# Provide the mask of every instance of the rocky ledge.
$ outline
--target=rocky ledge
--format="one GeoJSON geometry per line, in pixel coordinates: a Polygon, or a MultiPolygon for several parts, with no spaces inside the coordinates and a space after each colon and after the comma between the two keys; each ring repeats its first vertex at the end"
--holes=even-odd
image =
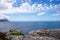
{"type": "Polygon", "coordinates": [[[48,30],[34,30],[30,32],[29,31],[29,35],[34,36],[38,36],[47,37],[51,37],[56,39],[60,39],[60,29],[52,29],[48,30]]]}
{"type": "Polygon", "coordinates": [[[60,40],[60,28],[59,30],[55,29],[56,30],[49,29],[51,30],[34,30],[28,33],[28,35],[25,35],[21,32],[23,31],[15,30],[11,30],[8,32],[6,37],[4,37],[8,39],[6,40],[60,40]]]}
{"type": "Polygon", "coordinates": [[[19,36],[15,35],[10,35],[8,40],[58,40],[58,39],[51,37],[47,37],[45,36],[46,37],[40,36],[32,36],[28,35],[22,36],[23,35],[19,36]]]}

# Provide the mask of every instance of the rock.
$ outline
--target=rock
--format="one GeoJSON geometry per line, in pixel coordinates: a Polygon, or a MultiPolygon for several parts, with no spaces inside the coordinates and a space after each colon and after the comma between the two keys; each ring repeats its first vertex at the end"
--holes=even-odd
{"type": "Polygon", "coordinates": [[[29,35],[36,36],[41,36],[52,37],[58,39],[60,39],[60,30],[35,30],[37,31],[33,31],[29,32],[29,35]]]}
{"type": "MultiPolygon", "coordinates": [[[[60,40],[60,30],[34,30],[30,32],[29,31],[29,35],[18,35],[16,34],[7,36],[8,39],[11,40],[60,40]]],[[[10,32],[21,32],[18,30],[10,30],[10,32]]]]}
{"type": "Polygon", "coordinates": [[[39,36],[39,34],[37,34],[36,30],[34,30],[28,33],[28,34],[32,36],[39,36]]]}
{"type": "Polygon", "coordinates": [[[33,36],[27,36],[29,37],[23,36],[19,36],[13,35],[15,36],[10,36],[10,40],[59,40],[51,37],[41,37],[37,36],[39,37],[33,36]]]}
{"type": "Polygon", "coordinates": [[[33,31],[29,32],[29,35],[41,36],[45,36],[48,35],[48,30],[35,30],[37,31],[33,31]]]}
{"type": "Polygon", "coordinates": [[[6,37],[6,33],[0,32],[0,40],[8,40],[6,37]]]}

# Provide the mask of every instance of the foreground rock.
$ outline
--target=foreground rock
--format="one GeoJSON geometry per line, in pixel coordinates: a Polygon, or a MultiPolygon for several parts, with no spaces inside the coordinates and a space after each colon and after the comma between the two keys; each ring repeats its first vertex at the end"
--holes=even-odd
{"type": "Polygon", "coordinates": [[[0,32],[0,40],[8,40],[6,37],[6,33],[0,32]]]}
{"type": "Polygon", "coordinates": [[[10,33],[12,32],[13,33],[13,35],[10,34],[10,35],[7,36],[8,40],[60,40],[60,30],[35,30],[30,32],[30,31],[28,35],[21,35],[21,34],[19,34],[21,31],[18,30],[10,30],[10,33]],[[18,32],[16,33],[16,32],[18,32]],[[17,34],[18,33],[18,34],[17,34]]]}
{"type": "Polygon", "coordinates": [[[34,31],[36,30],[29,32],[29,35],[34,36],[42,36],[45,37],[43,36],[48,37],[52,37],[53,38],[60,39],[60,30],[56,29],[54,30],[50,29],[52,30],[38,30],[34,31]]]}
{"type": "Polygon", "coordinates": [[[10,35],[12,36],[9,36],[9,40],[59,40],[51,37],[42,37],[36,36],[38,37],[34,36],[27,36],[29,35],[25,36],[19,36],[13,35],[15,36],[10,35]]]}
{"type": "Polygon", "coordinates": [[[0,32],[0,40],[60,40],[60,30],[35,30],[28,33],[30,34],[26,35],[23,35],[23,33],[21,31],[17,30],[11,30],[7,33],[4,33],[0,32]],[[7,34],[7,35],[6,36],[6,34],[7,34]]]}

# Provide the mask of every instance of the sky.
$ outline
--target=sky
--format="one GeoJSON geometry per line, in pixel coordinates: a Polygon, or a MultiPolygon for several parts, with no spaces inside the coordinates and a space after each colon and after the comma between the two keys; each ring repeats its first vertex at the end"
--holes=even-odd
{"type": "Polygon", "coordinates": [[[11,21],[60,21],[60,0],[0,0],[0,19],[7,19],[11,21]]]}

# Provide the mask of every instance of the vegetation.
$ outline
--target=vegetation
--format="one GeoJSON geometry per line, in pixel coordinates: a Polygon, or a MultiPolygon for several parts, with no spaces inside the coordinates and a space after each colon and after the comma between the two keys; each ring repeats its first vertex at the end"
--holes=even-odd
{"type": "Polygon", "coordinates": [[[11,35],[25,35],[21,32],[10,32],[11,35]]]}
{"type": "Polygon", "coordinates": [[[15,30],[10,30],[10,35],[25,35],[21,32],[23,31],[15,30]]]}
{"type": "Polygon", "coordinates": [[[0,32],[0,40],[8,40],[6,37],[6,33],[4,33],[0,32]]]}

